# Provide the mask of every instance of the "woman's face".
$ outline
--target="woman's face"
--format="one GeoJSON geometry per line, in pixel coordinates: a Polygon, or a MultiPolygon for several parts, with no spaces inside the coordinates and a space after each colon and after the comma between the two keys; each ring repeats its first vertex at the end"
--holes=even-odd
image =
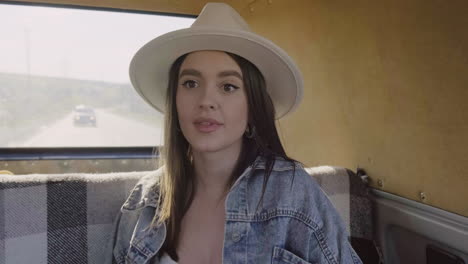
{"type": "Polygon", "coordinates": [[[226,53],[219,51],[199,51],[188,54],[180,68],[178,86],[176,96],[176,105],[181,129],[183,134],[191,146],[193,151],[202,152],[218,152],[231,149],[240,149],[242,142],[242,137],[247,125],[248,111],[247,100],[243,82],[242,71],[235,61],[226,53]]]}

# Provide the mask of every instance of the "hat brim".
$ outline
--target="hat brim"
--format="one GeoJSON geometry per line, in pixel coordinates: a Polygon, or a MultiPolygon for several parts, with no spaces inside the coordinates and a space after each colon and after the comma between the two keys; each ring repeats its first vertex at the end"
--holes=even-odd
{"type": "Polygon", "coordinates": [[[167,86],[170,67],[177,58],[187,53],[203,50],[213,50],[224,51],[236,54],[248,60],[258,68],[265,78],[267,90],[274,104],[276,113],[276,120],[297,109],[303,95],[303,82],[299,69],[289,56],[283,50],[267,39],[256,34],[244,31],[211,29],[207,28],[199,29],[189,28],[171,32],[158,37],[149,42],[136,52],[130,64],[130,79],[135,89],[146,101],[160,112],[164,113],[167,86]]]}

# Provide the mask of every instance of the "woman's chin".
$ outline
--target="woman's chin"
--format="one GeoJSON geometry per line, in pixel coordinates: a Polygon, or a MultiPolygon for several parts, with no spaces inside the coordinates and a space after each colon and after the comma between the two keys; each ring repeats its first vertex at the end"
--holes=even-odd
{"type": "Polygon", "coordinates": [[[206,141],[202,140],[190,143],[192,148],[192,151],[199,153],[207,153],[205,154],[212,153],[225,153],[236,152],[240,151],[241,145],[242,144],[241,139],[237,140],[233,142],[219,141],[211,139],[206,141]]]}
{"type": "Polygon", "coordinates": [[[192,148],[192,151],[199,153],[213,153],[221,151],[223,148],[222,146],[215,144],[212,143],[208,144],[202,144],[198,143],[200,144],[191,144],[192,148]]]}

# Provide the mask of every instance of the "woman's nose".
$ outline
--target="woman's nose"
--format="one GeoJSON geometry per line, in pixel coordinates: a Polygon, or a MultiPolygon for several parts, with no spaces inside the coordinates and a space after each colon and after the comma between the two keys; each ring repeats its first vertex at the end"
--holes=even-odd
{"type": "Polygon", "coordinates": [[[209,109],[214,110],[215,108],[216,107],[212,104],[206,105],[202,105],[201,103],[200,108],[203,109],[209,109]]]}
{"type": "Polygon", "coordinates": [[[203,110],[214,110],[219,108],[218,100],[217,97],[215,89],[205,88],[202,93],[199,104],[199,108],[203,110]]]}

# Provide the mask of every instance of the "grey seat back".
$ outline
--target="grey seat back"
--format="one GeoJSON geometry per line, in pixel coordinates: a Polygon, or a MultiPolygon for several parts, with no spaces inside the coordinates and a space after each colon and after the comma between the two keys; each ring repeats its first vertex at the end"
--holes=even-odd
{"type": "MultiPolygon", "coordinates": [[[[110,249],[106,248],[113,231],[113,222],[126,198],[138,180],[149,172],[133,172],[129,173],[38,175],[0,175],[0,264],[45,263],[53,264],[72,263],[102,263],[106,254],[110,249]]],[[[351,171],[343,168],[324,166],[306,169],[310,174],[315,177],[343,218],[351,235],[351,243],[365,263],[378,263],[373,238],[372,208],[367,186],[363,180],[351,171]]]]}
{"type": "Polygon", "coordinates": [[[112,231],[113,221],[129,192],[136,182],[146,172],[135,172],[132,173],[94,174],[32,175],[0,175],[0,264],[45,263],[102,263],[108,242],[112,231]]]}
{"type": "Polygon", "coordinates": [[[371,197],[370,189],[367,183],[367,177],[363,171],[354,172],[346,168],[330,166],[318,166],[320,167],[307,168],[306,171],[316,179],[331,201],[337,209],[347,228],[350,235],[350,240],[353,247],[364,263],[380,263],[382,258],[379,253],[374,233],[374,209],[371,197]]]}

